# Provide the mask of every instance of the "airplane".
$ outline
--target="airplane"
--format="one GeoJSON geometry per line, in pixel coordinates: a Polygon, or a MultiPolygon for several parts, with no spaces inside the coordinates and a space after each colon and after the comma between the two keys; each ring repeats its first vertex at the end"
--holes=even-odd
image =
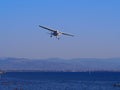
{"type": "Polygon", "coordinates": [[[72,36],[73,38],[74,35],[66,33],[60,32],[61,31],[51,29],[40,25],[38,26],[49,31],[51,31],[50,36],[50,37],[55,36],[57,36],[55,37],[59,40],[60,39],[59,36],[62,35],[72,36]]]}

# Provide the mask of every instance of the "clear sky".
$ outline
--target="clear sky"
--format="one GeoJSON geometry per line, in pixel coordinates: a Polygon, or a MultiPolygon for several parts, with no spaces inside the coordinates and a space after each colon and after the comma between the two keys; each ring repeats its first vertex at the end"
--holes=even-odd
{"type": "Polygon", "coordinates": [[[63,58],[103,58],[120,57],[120,0],[0,0],[0,57],[13,57],[36,58],[52,58],[56,57],[63,58]],[[55,38],[50,38],[48,34],[48,31],[46,31],[38,27],[38,25],[42,25],[45,26],[65,32],[72,34],[75,34],[75,37],[61,36],[61,37],[60,41],[55,38]]]}

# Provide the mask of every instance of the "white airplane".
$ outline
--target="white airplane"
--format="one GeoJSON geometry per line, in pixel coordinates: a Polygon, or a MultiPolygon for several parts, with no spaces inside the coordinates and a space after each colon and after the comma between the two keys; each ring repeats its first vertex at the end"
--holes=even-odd
{"type": "Polygon", "coordinates": [[[74,35],[61,32],[60,31],[51,29],[40,25],[38,26],[40,27],[47,30],[51,31],[50,36],[50,37],[55,36],[56,36],[57,39],[61,39],[58,37],[63,34],[63,35],[72,36],[73,38],[74,35]]]}

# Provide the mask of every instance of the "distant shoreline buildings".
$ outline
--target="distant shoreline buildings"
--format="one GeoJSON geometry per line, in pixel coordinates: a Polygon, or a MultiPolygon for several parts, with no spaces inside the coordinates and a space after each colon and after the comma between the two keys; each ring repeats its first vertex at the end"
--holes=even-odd
{"type": "Polygon", "coordinates": [[[0,69],[0,74],[4,74],[5,72],[1,70],[0,69]]]}

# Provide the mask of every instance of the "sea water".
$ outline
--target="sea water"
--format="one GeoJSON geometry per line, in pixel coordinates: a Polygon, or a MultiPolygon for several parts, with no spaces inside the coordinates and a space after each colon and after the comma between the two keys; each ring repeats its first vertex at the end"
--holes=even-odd
{"type": "Polygon", "coordinates": [[[119,83],[120,83],[120,72],[7,72],[7,73],[2,75],[0,81],[0,90],[120,90],[120,87],[115,87],[114,84],[119,83]]]}

